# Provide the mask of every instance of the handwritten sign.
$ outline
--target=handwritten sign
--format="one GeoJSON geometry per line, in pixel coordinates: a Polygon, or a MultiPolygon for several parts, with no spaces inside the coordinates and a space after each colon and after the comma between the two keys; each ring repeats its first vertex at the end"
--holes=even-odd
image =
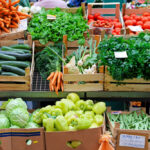
{"type": "Polygon", "coordinates": [[[127,57],[127,52],[125,51],[121,51],[123,52],[114,52],[115,58],[127,58],[128,56],[127,57]]]}
{"type": "Polygon", "coordinates": [[[20,23],[18,28],[17,31],[22,31],[27,30],[27,19],[22,19],[24,20],[20,20],[20,23]]]}
{"type": "Polygon", "coordinates": [[[145,31],[140,27],[142,26],[128,26],[129,29],[134,32],[140,32],[145,31]]]}

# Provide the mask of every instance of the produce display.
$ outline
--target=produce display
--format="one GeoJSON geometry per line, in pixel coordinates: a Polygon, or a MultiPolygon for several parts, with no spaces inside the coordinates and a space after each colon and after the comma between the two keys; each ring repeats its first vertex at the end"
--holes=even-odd
{"type": "Polygon", "coordinates": [[[109,39],[105,38],[102,42],[100,42],[98,50],[99,53],[98,56],[101,61],[99,65],[103,65],[107,66],[109,72],[113,79],[120,81],[125,79],[142,78],[148,80],[150,79],[150,65],[149,67],[150,61],[150,33],[141,33],[136,37],[132,37],[126,38],[122,37],[116,38],[117,37],[112,37],[109,39]],[[127,58],[115,58],[115,52],[123,52],[124,50],[127,54],[127,58]]]}
{"type": "Polygon", "coordinates": [[[73,131],[86,129],[90,128],[94,128],[98,127],[103,124],[103,121],[104,119],[102,115],[105,111],[106,110],[106,106],[104,102],[100,102],[93,104],[95,103],[91,100],[87,100],[85,101],[80,99],[80,97],[75,93],[72,93],[68,94],[67,98],[61,99],[59,102],[58,100],[54,106],[49,105],[45,107],[42,108],[33,115],[33,121],[36,123],[45,127],[46,131],[73,131]]]}
{"type": "Polygon", "coordinates": [[[17,0],[13,2],[10,1],[12,0],[9,0],[8,4],[5,0],[1,0],[0,7],[0,33],[1,35],[3,30],[4,32],[8,33],[11,31],[8,29],[12,28],[16,28],[20,27],[18,26],[20,22],[20,20],[25,19],[29,17],[30,18],[31,16],[29,15],[18,11],[19,6],[15,6],[17,7],[14,6],[20,2],[20,0],[17,0]]]}
{"type": "Polygon", "coordinates": [[[25,44],[15,44],[17,45],[12,45],[8,47],[9,46],[2,46],[0,49],[0,76],[24,76],[25,74],[25,68],[29,67],[30,66],[31,54],[31,47],[29,45],[25,44]]]}
{"type": "Polygon", "coordinates": [[[43,8],[40,13],[41,14],[34,14],[30,22],[29,23],[28,30],[32,36],[32,39],[35,40],[39,40],[41,44],[45,44],[49,42],[47,41],[59,42],[57,41],[62,41],[63,37],[63,35],[68,35],[68,40],[71,41],[77,40],[80,39],[84,39],[84,35],[83,34],[88,28],[87,21],[85,20],[84,19],[82,15],[82,11],[81,7],[76,14],[67,13],[65,12],[61,12],[60,8],[57,8],[53,10],[47,10],[47,11],[43,8]],[[50,15],[56,15],[56,20],[48,20],[47,17],[48,13],[50,15]]]}
{"type": "Polygon", "coordinates": [[[120,21],[119,23],[119,19],[116,18],[114,19],[101,16],[100,13],[96,13],[93,15],[88,15],[88,23],[91,24],[91,27],[94,31],[93,30],[94,34],[100,34],[102,30],[105,30],[107,34],[111,34],[112,33],[114,35],[120,35],[121,33],[122,25],[120,21]]]}
{"type": "Polygon", "coordinates": [[[116,122],[120,123],[120,129],[126,129],[141,130],[150,130],[150,116],[149,116],[142,111],[141,113],[137,114],[137,113],[135,110],[134,112],[127,114],[114,114],[108,113],[108,116],[110,120],[114,127],[114,123],[116,122]]]}
{"type": "Polygon", "coordinates": [[[20,98],[15,98],[17,99],[10,99],[2,104],[1,109],[5,109],[0,111],[0,129],[13,128],[36,128],[40,127],[39,125],[32,121],[32,115],[28,112],[26,103],[20,98]]]}
{"type": "MultiPolygon", "coordinates": [[[[139,16],[135,14],[134,13],[129,16],[130,15],[127,15],[123,16],[123,17],[125,24],[126,27],[131,26],[142,26],[140,27],[144,30],[150,30],[150,13],[146,12],[144,12],[142,16],[139,16]]],[[[134,32],[130,31],[130,34],[138,34],[138,32],[134,32]]]]}

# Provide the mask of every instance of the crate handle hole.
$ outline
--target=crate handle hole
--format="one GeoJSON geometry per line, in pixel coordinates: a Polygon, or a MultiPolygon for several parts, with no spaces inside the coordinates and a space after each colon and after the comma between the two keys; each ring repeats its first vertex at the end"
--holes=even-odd
{"type": "Polygon", "coordinates": [[[72,140],[70,141],[69,141],[65,144],[69,147],[75,149],[78,147],[82,144],[82,142],[78,140],[72,140]]]}
{"type": "Polygon", "coordinates": [[[32,144],[32,140],[31,139],[27,139],[26,141],[26,145],[29,146],[32,144]]]}

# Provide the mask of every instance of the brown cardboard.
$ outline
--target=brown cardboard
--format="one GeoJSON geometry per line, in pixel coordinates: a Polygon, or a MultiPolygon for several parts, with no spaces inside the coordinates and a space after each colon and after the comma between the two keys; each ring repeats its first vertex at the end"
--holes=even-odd
{"type": "Polygon", "coordinates": [[[132,150],[130,149],[135,150],[148,150],[148,138],[149,134],[147,133],[138,133],[134,131],[119,131],[118,134],[117,143],[116,150],[132,150]],[[145,138],[145,144],[144,148],[137,148],[124,146],[120,146],[119,144],[120,140],[120,136],[121,134],[134,135],[140,136],[144,136],[145,138]]]}
{"type": "Polygon", "coordinates": [[[99,145],[98,141],[99,143],[100,135],[104,134],[103,133],[103,126],[100,127],[91,129],[77,131],[59,132],[45,132],[46,148],[46,150],[73,150],[73,149],[68,147],[66,144],[68,141],[77,140],[82,142],[83,143],[74,150],[98,150],[99,146],[99,145]]]}
{"type": "Polygon", "coordinates": [[[0,129],[0,150],[12,150],[11,147],[11,129],[0,129]]]}
{"type": "Polygon", "coordinates": [[[44,132],[44,128],[36,128],[32,129],[12,129],[12,150],[45,150],[44,132]],[[27,140],[31,140],[32,142],[32,144],[31,145],[27,145],[26,142],[27,140]]]}

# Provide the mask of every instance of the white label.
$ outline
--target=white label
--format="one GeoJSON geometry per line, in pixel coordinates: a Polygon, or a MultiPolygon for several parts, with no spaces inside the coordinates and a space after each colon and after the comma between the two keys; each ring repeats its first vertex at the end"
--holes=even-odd
{"type": "Polygon", "coordinates": [[[136,148],[143,148],[144,150],[145,146],[145,142],[146,140],[145,136],[130,135],[126,134],[120,134],[120,139],[119,146],[131,147],[136,148]]]}
{"type": "Polygon", "coordinates": [[[20,20],[20,23],[18,28],[17,31],[22,31],[27,30],[27,19],[22,19],[24,20],[20,20]]]}
{"type": "Polygon", "coordinates": [[[129,29],[134,32],[140,32],[145,31],[140,27],[142,26],[128,26],[129,29]]]}
{"type": "Polygon", "coordinates": [[[47,19],[52,20],[56,20],[56,16],[54,15],[47,15],[47,19]]]}
{"type": "Polygon", "coordinates": [[[127,58],[128,56],[127,57],[127,52],[125,51],[121,51],[123,52],[114,52],[115,58],[127,58]]]}

